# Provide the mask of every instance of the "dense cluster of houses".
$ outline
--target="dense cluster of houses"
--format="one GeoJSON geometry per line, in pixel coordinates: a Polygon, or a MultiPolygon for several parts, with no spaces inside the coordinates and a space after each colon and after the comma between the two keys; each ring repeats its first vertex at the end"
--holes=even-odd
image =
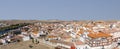
{"type": "Polygon", "coordinates": [[[4,23],[0,23],[0,27],[3,27],[8,26],[8,25],[4,23]]]}
{"type": "Polygon", "coordinates": [[[2,38],[1,39],[2,43],[5,43],[4,39],[11,40],[17,39],[17,41],[26,41],[32,39],[33,39],[34,44],[35,43],[40,43],[38,42],[42,41],[46,44],[48,44],[55,47],[55,49],[108,49],[119,48],[120,40],[120,22],[118,21],[114,22],[98,21],[81,22],[80,22],[75,22],[71,21],[67,22],[49,22],[51,23],[45,22],[47,23],[43,22],[38,22],[31,25],[26,26],[21,29],[20,28],[21,33],[16,35],[12,34],[9,35],[9,33],[6,37],[2,38]],[[10,36],[13,35],[13,37],[10,36]]]}

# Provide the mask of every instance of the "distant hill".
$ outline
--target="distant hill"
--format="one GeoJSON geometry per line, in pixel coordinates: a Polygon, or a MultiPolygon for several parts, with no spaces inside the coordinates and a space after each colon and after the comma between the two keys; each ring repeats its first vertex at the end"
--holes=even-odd
{"type": "MultiPolygon", "coordinates": [[[[42,22],[84,22],[93,21],[91,20],[73,20],[69,21],[61,20],[56,20],[50,19],[52,20],[0,20],[0,23],[10,24],[14,24],[25,23],[29,23],[42,22]]],[[[96,20],[97,21],[103,21],[111,23],[112,22],[116,22],[118,20],[96,20]]],[[[95,20],[94,20],[94,21],[95,21],[95,20]]]]}
{"type": "Polygon", "coordinates": [[[0,20],[0,23],[10,24],[14,24],[25,23],[29,23],[40,22],[37,20],[0,20]]]}

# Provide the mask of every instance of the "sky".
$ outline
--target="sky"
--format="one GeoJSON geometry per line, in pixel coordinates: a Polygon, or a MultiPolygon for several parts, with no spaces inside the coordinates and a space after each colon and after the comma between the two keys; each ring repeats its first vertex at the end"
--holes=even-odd
{"type": "Polygon", "coordinates": [[[48,20],[52,19],[65,20],[120,20],[120,0],[0,0],[0,19],[3,20],[10,20],[14,19],[27,20],[48,20]]]}

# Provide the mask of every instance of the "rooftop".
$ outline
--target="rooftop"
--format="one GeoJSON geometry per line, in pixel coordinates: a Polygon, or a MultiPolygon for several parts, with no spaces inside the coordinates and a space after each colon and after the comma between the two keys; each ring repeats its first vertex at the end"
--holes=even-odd
{"type": "Polygon", "coordinates": [[[99,32],[97,33],[89,33],[88,36],[92,38],[96,38],[107,37],[111,37],[111,35],[107,33],[99,32]]]}

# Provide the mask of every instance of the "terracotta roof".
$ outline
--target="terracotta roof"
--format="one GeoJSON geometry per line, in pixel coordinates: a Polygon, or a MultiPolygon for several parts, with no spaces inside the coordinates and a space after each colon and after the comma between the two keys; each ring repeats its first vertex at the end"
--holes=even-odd
{"type": "Polygon", "coordinates": [[[84,32],[83,28],[82,30],[81,28],[80,31],[78,31],[77,35],[83,34],[84,32]]]}
{"type": "Polygon", "coordinates": [[[80,41],[76,41],[75,43],[76,45],[80,45],[85,44],[83,42],[79,40],[80,41]]]}
{"type": "Polygon", "coordinates": [[[48,36],[48,38],[56,38],[58,36],[54,36],[50,35],[52,36],[48,36]]]}
{"type": "Polygon", "coordinates": [[[94,31],[92,30],[86,30],[90,33],[94,33],[94,31]]]}
{"type": "Polygon", "coordinates": [[[35,27],[35,29],[33,26],[32,30],[34,31],[31,31],[35,34],[38,34],[39,33],[39,29],[35,27]]]}
{"type": "Polygon", "coordinates": [[[73,38],[69,35],[62,35],[61,38],[64,39],[73,38]]]}
{"type": "Polygon", "coordinates": [[[97,38],[106,37],[110,37],[111,35],[107,33],[100,32],[98,33],[89,33],[88,36],[92,38],[97,38]]]}
{"type": "Polygon", "coordinates": [[[38,31],[33,31],[34,34],[38,34],[38,31]]]}

